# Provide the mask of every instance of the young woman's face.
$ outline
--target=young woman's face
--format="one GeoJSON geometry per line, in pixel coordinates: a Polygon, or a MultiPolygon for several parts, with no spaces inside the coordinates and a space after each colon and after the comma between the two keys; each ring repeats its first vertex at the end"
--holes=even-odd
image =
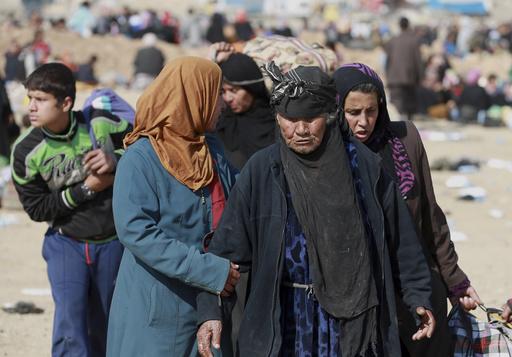
{"type": "Polygon", "coordinates": [[[366,93],[354,91],[349,93],[346,97],[343,110],[344,110],[345,117],[354,135],[359,141],[364,142],[370,137],[374,130],[377,120],[379,112],[378,111],[378,97],[376,93],[366,93]]]}
{"type": "Polygon", "coordinates": [[[249,110],[253,103],[254,99],[253,95],[246,90],[239,86],[234,86],[223,82],[222,89],[222,95],[225,102],[230,108],[233,112],[238,114],[243,113],[249,110]]]}

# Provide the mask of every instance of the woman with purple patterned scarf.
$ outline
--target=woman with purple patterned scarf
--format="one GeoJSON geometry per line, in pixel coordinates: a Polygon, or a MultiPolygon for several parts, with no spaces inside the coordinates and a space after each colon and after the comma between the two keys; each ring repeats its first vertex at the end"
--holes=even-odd
{"type": "Polygon", "coordinates": [[[475,290],[471,285],[468,278],[458,265],[458,258],[456,254],[444,213],[436,202],[427,156],[417,129],[412,122],[391,122],[388,114],[384,86],[378,75],[369,67],[360,63],[343,64],[334,74],[340,108],[344,118],[343,123],[349,126],[355,137],[381,156],[383,166],[394,179],[408,207],[416,227],[419,238],[432,273],[432,303],[437,324],[432,338],[414,342],[410,337],[416,329],[414,319],[398,296],[397,309],[403,356],[451,356],[453,347],[447,322],[447,297],[454,304],[459,303],[467,310],[476,308],[477,304],[481,302],[475,290]]]}

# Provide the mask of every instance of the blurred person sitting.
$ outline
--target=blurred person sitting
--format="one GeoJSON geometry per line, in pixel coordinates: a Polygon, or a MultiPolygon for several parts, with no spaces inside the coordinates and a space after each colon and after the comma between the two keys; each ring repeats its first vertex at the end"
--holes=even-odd
{"type": "Polygon", "coordinates": [[[157,39],[156,35],[152,33],[146,33],[142,39],[143,47],[138,50],[134,62],[135,72],[132,87],[135,89],[141,90],[147,87],[161,71],[165,63],[165,57],[161,50],[156,47],[157,39]]]}
{"type": "Polygon", "coordinates": [[[158,21],[159,23],[159,37],[166,42],[176,44],[180,44],[180,28],[178,19],[169,11],[164,11],[163,15],[162,15],[158,21]]]}
{"type": "Polygon", "coordinates": [[[247,13],[244,9],[240,9],[236,12],[235,17],[234,28],[236,33],[237,41],[247,41],[255,37],[255,34],[250,22],[248,21],[247,17],[247,13]]]}
{"type": "Polygon", "coordinates": [[[272,34],[287,37],[293,37],[293,33],[291,29],[288,24],[288,21],[284,18],[280,18],[274,27],[272,27],[272,34]]]}
{"type": "Polygon", "coordinates": [[[94,70],[94,66],[97,61],[97,55],[91,55],[88,61],[79,65],[76,74],[76,80],[87,84],[94,85],[99,84],[95,74],[94,70]]]}
{"type": "Polygon", "coordinates": [[[498,82],[497,74],[491,73],[487,78],[485,89],[487,93],[490,97],[490,102],[491,106],[504,106],[508,104],[504,94],[502,86],[498,82]]]}
{"type": "Polygon", "coordinates": [[[79,34],[83,37],[90,37],[92,34],[96,23],[96,19],[92,12],[90,8],[91,4],[87,1],[83,1],[79,6],[77,10],[73,13],[68,21],[67,25],[70,30],[79,34]]]}
{"type": "Polygon", "coordinates": [[[484,88],[479,85],[479,80],[481,76],[481,73],[479,69],[474,68],[469,71],[466,77],[465,84],[460,96],[457,99],[457,103],[460,111],[460,115],[458,121],[465,123],[476,122],[484,124],[486,111],[491,105],[491,98],[484,88]]]}

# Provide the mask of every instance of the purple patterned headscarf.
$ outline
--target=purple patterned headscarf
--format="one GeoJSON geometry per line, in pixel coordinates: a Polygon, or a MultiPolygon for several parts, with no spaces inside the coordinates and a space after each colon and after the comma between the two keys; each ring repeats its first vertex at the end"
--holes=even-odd
{"type": "Polygon", "coordinates": [[[353,88],[361,84],[370,83],[374,85],[377,89],[379,94],[379,112],[376,125],[373,132],[369,138],[365,143],[373,152],[380,152],[388,143],[391,148],[397,182],[402,196],[405,198],[414,185],[415,179],[410,160],[404,145],[400,139],[393,134],[389,128],[390,119],[387,107],[384,86],[382,81],[375,71],[365,64],[359,63],[350,63],[343,65],[334,72],[334,79],[338,94],[338,105],[343,108],[346,97],[353,88]]]}

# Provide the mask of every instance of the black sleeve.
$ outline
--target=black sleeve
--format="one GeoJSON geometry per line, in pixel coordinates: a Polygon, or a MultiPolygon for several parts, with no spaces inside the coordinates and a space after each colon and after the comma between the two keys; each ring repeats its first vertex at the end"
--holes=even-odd
{"type": "Polygon", "coordinates": [[[50,221],[72,214],[73,210],[81,204],[93,198],[94,197],[86,197],[80,187],[81,182],[62,190],[51,190],[39,173],[27,179],[25,171],[27,170],[25,162],[26,157],[23,153],[26,151],[23,145],[19,145],[14,148],[12,168],[14,186],[18,194],[21,204],[32,220],[39,222],[50,221]]]}
{"type": "MultiPolygon", "coordinates": [[[[245,178],[241,177],[234,186],[218,227],[208,248],[208,252],[226,258],[235,263],[240,265],[240,271],[245,272],[249,271],[252,258],[252,246],[250,242],[249,213],[249,202],[240,188],[240,185],[245,178]]],[[[224,315],[230,315],[228,307],[233,305],[233,299],[222,299],[222,304],[220,304],[219,297],[206,291],[203,291],[198,294],[197,300],[198,320],[198,325],[209,320],[221,320],[224,315]]]]}
{"type": "Polygon", "coordinates": [[[384,173],[381,177],[386,177],[381,182],[380,192],[382,192],[382,205],[384,210],[386,235],[389,247],[389,251],[395,284],[403,299],[413,315],[417,318],[416,308],[422,306],[432,311],[430,300],[432,293],[430,271],[420,242],[417,236],[409,211],[396,186],[384,173]]]}
{"type": "Polygon", "coordinates": [[[72,214],[74,208],[80,204],[89,200],[85,196],[80,188],[80,183],[74,185],[65,190],[51,191],[40,175],[37,175],[33,180],[27,183],[21,184],[14,180],[14,185],[24,209],[28,214],[32,220],[39,222],[50,221],[72,214]]]}

